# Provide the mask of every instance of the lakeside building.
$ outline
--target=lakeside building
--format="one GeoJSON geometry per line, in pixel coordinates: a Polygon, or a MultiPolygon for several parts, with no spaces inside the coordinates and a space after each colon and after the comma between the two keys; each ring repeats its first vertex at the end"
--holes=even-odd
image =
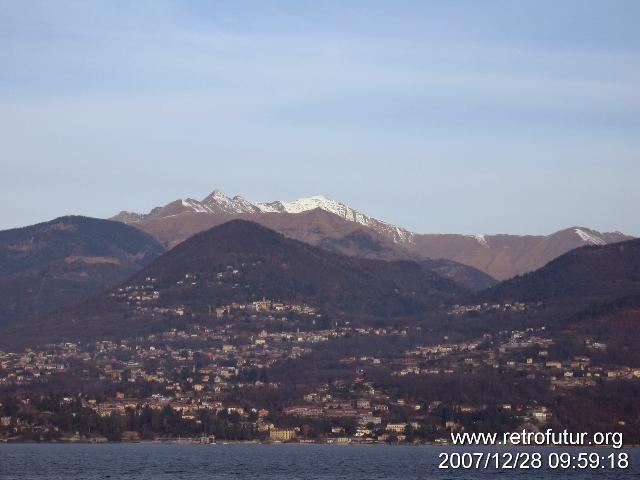
{"type": "Polygon", "coordinates": [[[292,440],[295,436],[295,430],[291,429],[272,428],[269,432],[269,438],[273,441],[279,441],[284,442],[292,440]]]}

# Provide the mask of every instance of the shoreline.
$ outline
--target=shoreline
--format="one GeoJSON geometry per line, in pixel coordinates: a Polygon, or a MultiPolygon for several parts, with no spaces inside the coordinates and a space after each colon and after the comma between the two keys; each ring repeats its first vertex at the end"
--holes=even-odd
{"type": "Polygon", "coordinates": [[[400,447],[421,447],[426,446],[430,447],[457,448],[493,449],[531,449],[538,448],[545,449],[550,448],[598,450],[602,449],[619,450],[640,448],[640,444],[623,445],[619,449],[609,445],[492,445],[456,445],[449,443],[426,442],[420,443],[396,443],[374,442],[328,442],[324,441],[288,442],[244,441],[223,441],[211,443],[203,443],[193,440],[168,439],[163,440],[119,441],[93,441],[89,440],[67,441],[49,441],[45,442],[31,441],[12,441],[0,440],[0,446],[9,444],[18,445],[144,445],[165,445],[214,446],[236,445],[253,446],[285,445],[314,446],[320,445],[345,447],[354,446],[377,446],[400,447]]]}

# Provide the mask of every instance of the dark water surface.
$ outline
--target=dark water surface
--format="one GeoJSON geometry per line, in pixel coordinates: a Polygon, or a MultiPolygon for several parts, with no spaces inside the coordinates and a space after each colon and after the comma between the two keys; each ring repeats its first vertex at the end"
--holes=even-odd
{"type": "MultiPolygon", "coordinates": [[[[640,479],[640,449],[623,449],[629,456],[629,467],[625,470],[604,468],[584,470],[574,469],[556,470],[542,469],[516,470],[474,469],[438,470],[440,452],[493,451],[497,450],[426,446],[342,446],[320,445],[220,445],[136,444],[0,444],[0,479],[135,479],[144,480],[183,479],[250,479],[254,480],[329,479],[379,480],[386,479],[513,479],[518,478],[541,479],[640,479]]],[[[594,450],[602,455],[609,455],[613,450],[594,450]]],[[[526,450],[539,451],[545,455],[554,450],[547,449],[526,450]]],[[[576,455],[578,450],[565,450],[576,455]]]]}

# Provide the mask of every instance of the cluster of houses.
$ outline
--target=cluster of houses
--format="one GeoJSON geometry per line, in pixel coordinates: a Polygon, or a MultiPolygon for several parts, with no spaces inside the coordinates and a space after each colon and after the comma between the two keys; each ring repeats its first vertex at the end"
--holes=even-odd
{"type": "Polygon", "coordinates": [[[130,306],[139,307],[144,304],[160,299],[160,294],[156,287],[156,279],[152,277],[146,277],[143,283],[139,285],[128,285],[119,288],[109,296],[124,301],[130,306]]]}
{"type": "Polygon", "coordinates": [[[448,312],[449,315],[461,316],[467,314],[474,314],[494,312],[523,312],[535,306],[540,306],[540,302],[534,305],[521,302],[513,302],[511,303],[486,303],[466,305],[454,305],[448,312]]]}
{"type": "Polygon", "coordinates": [[[223,318],[238,312],[243,312],[247,311],[256,312],[271,312],[275,314],[290,312],[310,316],[321,317],[322,315],[315,308],[305,304],[298,304],[290,302],[278,302],[264,298],[260,300],[247,303],[233,303],[215,308],[215,313],[217,318],[223,318]]]}
{"type": "MultiPolygon", "coordinates": [[[[595,385],[596,379],[640,379],[640,368],[615,365],[597,365],[586,355],[576,355],[572,357],[560,359],[550,358],[550,349],[555,343],[553,339],[544,336],[545,326],[537,329],[530,328],[525,330],[502,331],[494,335],[486,334],[481,338],[458,343],[446,343],[416,347],[390,362],[396,367],[392,375],[402,376],[414,374],[425,375],[453,374],[478,370],[486,368],[512,370],[526,373],[527,378],[545,378],[550,384],[552,389],[559,387],[589,387],[595,385]]],[[[606,351],[606,344],[587,339],[585,347],[593,351],[606,351]]]]}

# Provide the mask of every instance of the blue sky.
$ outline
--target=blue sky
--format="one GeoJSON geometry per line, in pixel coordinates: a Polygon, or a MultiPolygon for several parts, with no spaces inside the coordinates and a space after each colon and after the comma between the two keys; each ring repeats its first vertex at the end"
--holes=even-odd
{"type": "Polygon", "coordinates": [[[496,233],[548,233],[574,224],[640,235],[640,28],[639,1],[540,1],[340,2],[76,1],[0,1],[0,228],[14,227],[73,213],[106,218],[122,209],[143,211],[181,197],[202,198],[215,188],[258,201],[323,194],[378,217],[420,232],[496,233]]]}

